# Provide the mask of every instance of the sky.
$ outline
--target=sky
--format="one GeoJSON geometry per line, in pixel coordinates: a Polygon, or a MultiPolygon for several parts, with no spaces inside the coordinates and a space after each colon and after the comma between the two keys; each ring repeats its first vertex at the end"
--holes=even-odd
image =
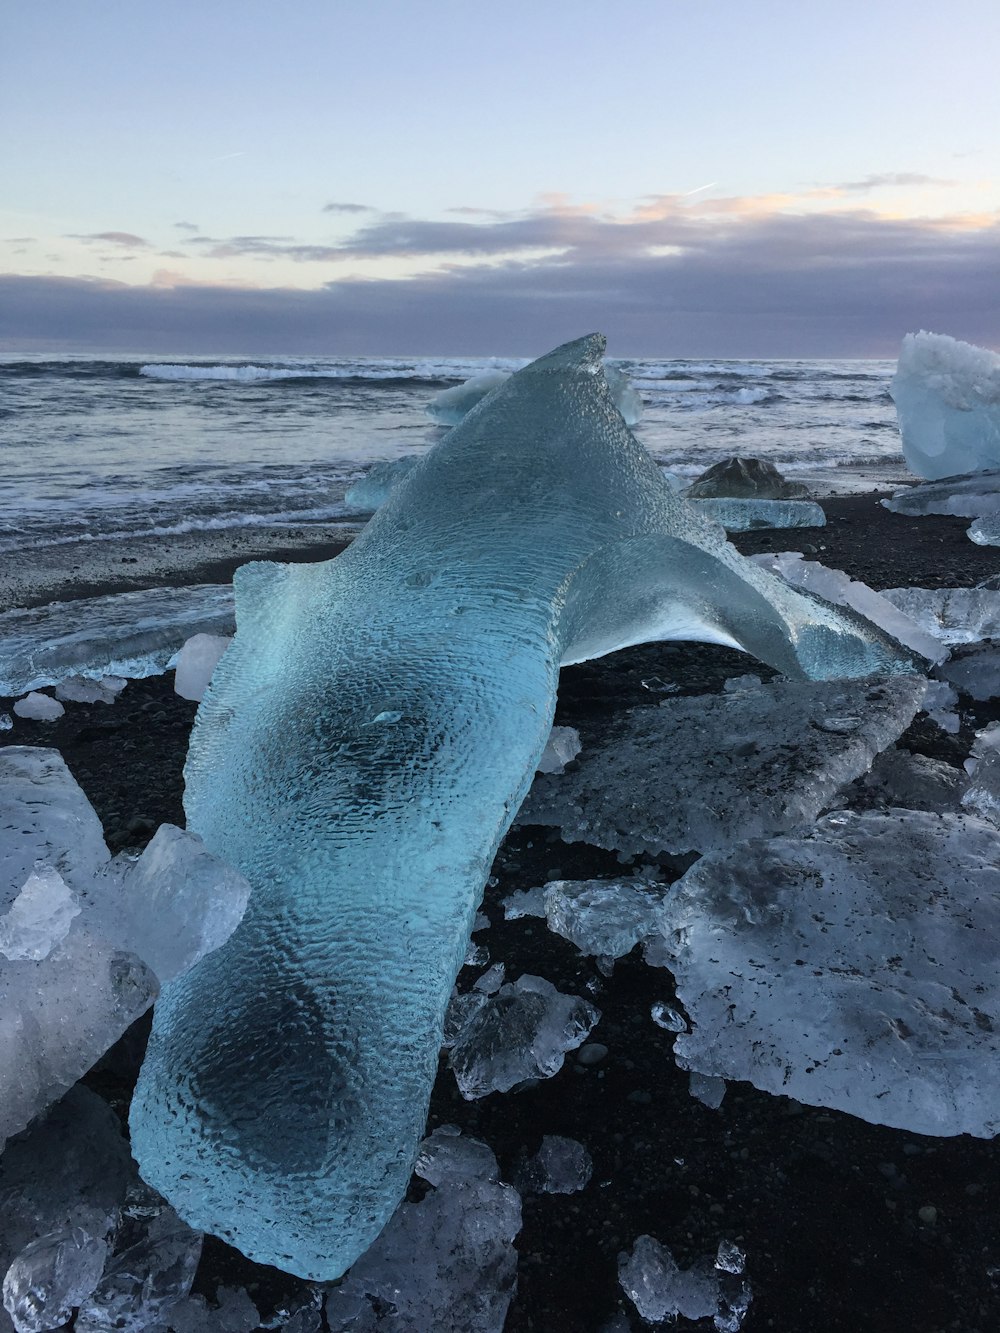
{"type": "Polygon", "coordinates": [[[1000,349],[1000,7],[995,0],[955,0],[946,10],[928,0],[757,0],[507,0],[487,7],[457,0],[170,0],[49,1],[34,6],[6,3],[0,47],[0,351],[91,351],[209,355],[531,355],[596,328],[607,333],[612,356],[895,356],[903,334],[923,327],[1000,349]]]}

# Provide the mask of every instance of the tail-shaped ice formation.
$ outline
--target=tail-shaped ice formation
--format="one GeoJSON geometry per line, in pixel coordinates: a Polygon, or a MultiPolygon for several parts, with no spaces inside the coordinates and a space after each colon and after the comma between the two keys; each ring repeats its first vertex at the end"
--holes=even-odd
{"type": "Polygon", "coordinates": [[[828,678],[904,668],[903,650],[862,619],[798,592],[737,554],[721,532],[676,496],[616,412],[600,367],[604,338],[594,335],[566,345],[512,376],[418,464],[343,556],[322,565],[249,564],[236,574],[238,632],[200,708],[186,771],[189,826],[254,884],[250,908],[231,941],[163,993],[132,1113],[133,1146],[144,1175],[191,1224],[223,1237],[254,1258],[313,1279],[335,1279],[373,1241],[407,1187],[437,1065],[443,1015],[495,850],[525,794],[550,731],[560,665],[651,639],[700,639],[738,646],[790,674],[828,678]]]}

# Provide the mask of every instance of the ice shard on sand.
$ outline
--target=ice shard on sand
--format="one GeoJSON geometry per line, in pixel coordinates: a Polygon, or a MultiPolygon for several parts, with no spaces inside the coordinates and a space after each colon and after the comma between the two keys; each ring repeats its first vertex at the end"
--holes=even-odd
{"type": "Polygon", "coordinates": [[[509,378],[420,461],[345,553],[327,564],[247,565],[236,574],[237,633],[199,708],[186,770],[188,821],[210,849],[249,876],[254,888],[245,918],[228,943],[163,993],[132,1111],[133,1147],[144,1175],[192,1225],[223,1237],[257,1260],[321,1281],[337,1277],[372,1243],[405,1191],[424,1127],[447,1003],[495,850],[526,792],[551,729],[559,667],[644,640],[699,639],[740,647],[791,675],[825,678],[905,668],[904,650],[862,618],[799,592],[738,555],[721,532],[674,494],[615,408],[600,365],[605,339],[594,334],[558,349],[509,378]]]}

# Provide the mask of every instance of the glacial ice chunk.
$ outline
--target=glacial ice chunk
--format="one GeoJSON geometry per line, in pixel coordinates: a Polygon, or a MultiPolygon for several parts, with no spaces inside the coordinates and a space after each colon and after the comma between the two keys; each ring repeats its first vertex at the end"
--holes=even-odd
{"type": "Polygon", "coordinates": [[[186,640],[179,652],[175,666],[174,691],[182,697],[192,701],[200,702],[219,661],[231,642],[231,637],[200,633],[186,640]]]}
{"type": "Polygon", "coordinates": [[[89,1235],[81,1228],[71,1228],[47,1234],[28,1244],[10,1266],[3,1280],[3,1303],[18,1333],[39,1333],[60,1327],[68,1321],[74,1308],[79,1307],[94,1292],[104,1268],[109,1246],[103,1238],[89,1235]]]}
{"type": "Polygon", "coordinates": [[[525,1163],[516,1178],[516,1183],[522,1192],[569,1194],[583,1190],[589,1182],[593,1173],[593,1162],[587,1149],[575,1139],[558,1135],[544,1135],[537,1153],[525,1163]]]}
{"type": "Polygon", "coordinates": [[[222,634],[233,631],[233,591],[229,584],[204,584],[175,588],[154,588],[0,612],[0,695],[12,695],[65,681],[70,675],[98,679],[113,676],[124,678],[143,677],[160,673],[188,637],[199,632],[222,634]]]}
{"type": "MultiPolygon", "coordinates": [[[[515,1188],[498,1180],[495,1159],[486,1145],[465,1137],[457,1142],[486,1150],[461,1157],[467,1168],[429,1179],[433,1187],[419,1203],[402,1202],[381,1235],[327,1298],[325,1312],[331,1333],[427,1333],[431,1330],[452,1333],[501,1333],[516,1286],[517,1256],[512,1243],[521,1228],[521,1200],[515,1188]]],[[[421,1145],[418,1161],[424,1159],[426,1145],[421,1145]]]]}
{"type": "Polygon", "coordinates": [[[554,726],[537,765],[537,772],[550,773],[562,772],[567,764],[579,754],[581,747],[579,732],[575,728],[562,726],[554,726]]]}
{"type": "Polygon", "coordinates": [[[661,931],[672,954],[677,993],[692,1021],[692,1032],[677,1036],[674,1049],[680,1066],[709,1076],[747,1080],[763,1090],[847,1112],[866,1120],[924,1134],[994,1136],[1000,1129],[1000,995],[994,947],[1000,925],[1000,835],[995,827],[965,815],[894,810],[883,814],[831,813],[801,838],[756,839],[698,861],[674,887],[662,908],[661,931]]]}
{"type": "Polygon", "coordinates": [[[343,554],[327,564],[248,564],[235,575],[238,631],[198,712],[186,770],[187,821],[210,849],[254,880],[248,913],[228,943],[163,992],[132,1108],[133,1145],[145,1176],[190,1223],[223,1237],[256,1259],[320,1280],[335,1279],[373,1240],[404,1193],[425,1121],[448,1002],[494,853],[530,783],[551,728],[559,666],[651,639],[696,638],[738,646],[797,676],[861,676],[908,666],[910,656],[868,622],[794,590],[738,555],[721,534],[671,491],[616,409],[600,366],[605,341],[595,334],[559,349],[513,375],[427,453],[343,554]]]}
{"type": "Polygon", "coordinates": [[[0,749],[0,1065],[0,1140],[19,1130],[81,1076],[152,1002],[161,984],[226,940],[240,919],[250,889],[245,880],[206,851],[198,837],[167,825],[159,829],[140,858],[110,857],[97,816],[56,750],[13,746],[0,749]]]}
{"type": "Polygon", "coordinates": [[[967,779],[963,771],[944,762],[896,748],[890,748],[875,758],[869,773],[860,778],[848,795],[850,808],[888,810],[895,807],[934,812],[956,812],[966,789],[967,779]]]}
{"type": "Polygon", "coordinates": [[[544,893],[545,912],[549,929],[569,940],[586,954],[614,959],[625,956],[642,940],[656,932],[656,909],[662,900],[663,888],[638,878],[617,880],[553,881],[546,885],[544,893]]]}
{"type": "Polygon", "coordinates": [[[62,704],[51,696],[33,691],[15,702],[13,706],[13,711],[16,716],[26,719],[49,722],[54,721],[63,716],[65,710],[62,704]]]}
{"type": "Polygon", "coordinates": [[[807,528],[824,527],[826,523],[825,513],[819,504],[811,501],[745,499],[741,498],[719,498],[715,499],[695,499],[690,501],[699,512],[722,525],[727,531],[734,532],[768,529],[807,528]]]}
{"type": "Polygon", "coordinates": [[[124,678],[117,676],[105,676],[95,679],[73,675],[59,682],[55,690],[55,697],[62,702],[73,702],[90,704],[97,702],[108,704],[113,703],[127,683],[124,678]]]}
{"type": "Polygon", "coordinates": [[[936,674],[973,699],[983,701],[1000,696],[1000,639],[985,639],[979,642],[960,645],[954,648],[948,660],[936,667],[936,674]]]}
{"type": "Polygon", "coordinates": [[[887,589],[879,594],[912,620],[923,630],[950,646],[1000,636],[1000,591],[980,588],[949,588],[929,589],[910,587],[887,589]]]}
{"type": "Polygon", "coordinates": [[[927,683],[916,676],[895,676],[876,681],[836,683],[777,680],[744,692],[664,699],[657,708],[635,708],[613,718],[600,742],[587,743],[572,773],[537,777],[518,817],[524,823],[556,826],[566,842],[582,841],[626,855],[705,851],[730,846],[749,837],[767,836],[809,825],[840,788],[868,770],[874,755],[896,740],[917,714],[927,683]]]}
{"type": "Polygon", "coordinates": [[[977,545],[992,546],[1000,546],[1000,514],[978,517],[970,526],[967,532],[968,537],[977,545]]]}
{"type": "Polygon", "coordinates": [[[563,994],[543,978],[524,974],[515,983],[502,986],[498,993],[473,1011],[450,1052],[449,1063],[463,1098],[474,1100],[496,1091],[504,1092],[529,1079],[550,1078],[562,1068],[566,1052],[579,1048],[600,1018],[600,1010],[580,997],[563,994]]]}
{"type": "Polygon", "coordinates": [[[750,1287],[707,1257],[684,1269],[680,1268],[670,1251],[651,1236],[643,1235],[637,1239],[630,1254],[619,1255],[619,1275],[621,1286],[643,1319],[651,1323],[673,1322],[678,1315],[690,1320],[712,1318],[717,1330],[737,1333],[749,1304],[750,1287]]]}
{"type": "MultiPolygon", "coordinates": [[[[510,372],[495,369],[473,377],[462,384],[440,392],[428,403],[426,411],[439,423],[448,426],[456,425],[491,392],[510,379],[510,372]]],[[[604,376],[615,405],[628,426],[634,426],[640,421],[643,409],[641,397],[624,372],[615,366],[604,363],[604,376]]]]}
{"type": "Polygon", "coordinates": [[[171,1308],[188,1297],[201,1253],[203,1236],[186,1225],[168,1208],[153,1219],[137,1241],[112,1257],[95,1289],[80,1308],[75,1325],[76,1333],[142,1333],[167,1325],[171,1308]]]}
{"type": "Polygon", "coordinates": [[[995,826],[1000,826],[1000,724],[994,723],[977,732],[970,757],[968,785],[962,797],[962,804],[968,812],[990,822],[995,826]]]}
{"type": "Polygon", "coordinates": [[[923,331],[905,336],[890,391],[896,406],[904,456],[911,472],[931,480],[1000,466],[1000,354],[946,336],[923,331]]]}
{"type": "Polygon", "coordinates": [[[994,469],[944,477],[902,489],[879,503],[889,511],[911,516],[922,516],[932,514],[952,515],[971,518],[992,517],[1000,513],[1000,470],[994,469]]]}

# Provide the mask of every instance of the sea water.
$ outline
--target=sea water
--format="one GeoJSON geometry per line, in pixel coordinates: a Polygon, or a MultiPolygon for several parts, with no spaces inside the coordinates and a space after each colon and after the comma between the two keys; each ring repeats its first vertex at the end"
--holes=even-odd
{"type": "MultiPolygon", "coordinates": [[[[0,356],[0,556],[78,541],[117,542],[140,536],[244,531],[251,543],[253,528],[351,522],[344,491],[374,462],[425,450],[443,434],[425,410],[434,394],[491,370],[515,370],[526,362],[515,358],[181,358],[9,355],[0,356]]],[[[886,361],[697,361],[645,359],[613,361],[633,380],[645,407],[636,435],[659,463],[688,478],[735,453],[766,458],[788,476],[808,480],[817,494],[893,486],[906,476],[888,383],[895,365],[886,361]]]]}

